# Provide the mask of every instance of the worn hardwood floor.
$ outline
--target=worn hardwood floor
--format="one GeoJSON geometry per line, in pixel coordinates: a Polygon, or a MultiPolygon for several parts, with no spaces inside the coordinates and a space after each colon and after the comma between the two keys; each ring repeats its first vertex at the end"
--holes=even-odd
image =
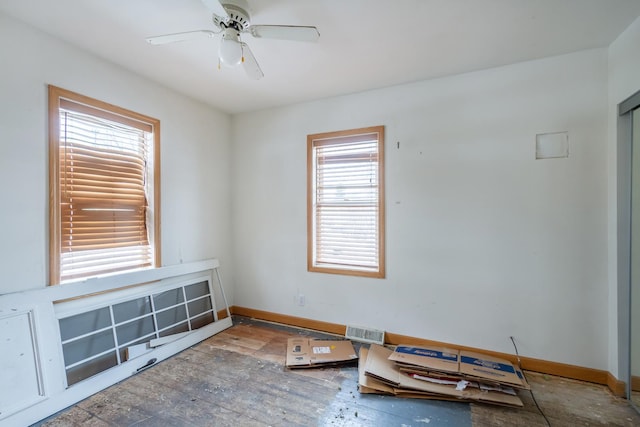
{"type": "MultiPolygon", "coordinates": [[[[48,427],[73,426],[404,426],[543,426],[547,425],[528,392],[519,393],[526,406],[521,410],[477,404],[409,399],[372,395],[360,395],[357,390],[357,366],[289,371],[283,368],[287,337],[304,334],[324,339],[324,334],[235,317],[233,327],[139,374],[109,388],[40,423],[48,427]]],[[[534,395],[552,426],[640,426],[640,417],[626,400],[615,397],[603,386],[528,372],[534,395]]]]}
{"type": "Polygon", "coordinates": [[[632,391],[631,394],[631,399],[633,403],[634,403],[636,407],[640,408],[640,391],[632,391]]]}

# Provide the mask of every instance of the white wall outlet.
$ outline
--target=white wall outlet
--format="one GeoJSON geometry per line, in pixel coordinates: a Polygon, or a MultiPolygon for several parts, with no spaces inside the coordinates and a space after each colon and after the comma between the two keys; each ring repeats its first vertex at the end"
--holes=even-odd
{"type": "Polygon", "coordinates": [[[297,302],[299,306],[304,306],[306,301],[305,297],[306,296],[302,294],[298,294],[297,297],[297,302]]]}

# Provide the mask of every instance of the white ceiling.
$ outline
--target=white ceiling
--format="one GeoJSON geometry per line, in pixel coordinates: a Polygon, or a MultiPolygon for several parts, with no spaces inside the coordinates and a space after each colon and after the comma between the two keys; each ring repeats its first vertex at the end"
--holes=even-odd
{"type": "Polygon", "coordinates": [[[159,46],[149,45],[144,39],[149,36],[201,29],[213,29],[210,12],[199,0],[0,0],[0,11],[164,85],[229,113],[249,111],[487,68],[591,48],[606,47],[640,15],[640,0],[249,0],[252,24],[316,25],[321,35],[318,44],[244,37],[261,66],[266,77],[257,81],[248,79],[242,69],[217,68],[217,48],[219,39],[204,39],[159,46]]]}

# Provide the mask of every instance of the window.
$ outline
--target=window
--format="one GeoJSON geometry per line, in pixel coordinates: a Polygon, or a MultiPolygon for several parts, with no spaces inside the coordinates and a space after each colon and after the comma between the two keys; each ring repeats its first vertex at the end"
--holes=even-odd
{"type": "Polygon", "coordinates": [[[215,322],[214,303],[208,280],[179,285],[151,295],[148,289],[143,293],[125,300],[100,307],[84,302],[59,317],[59,325],[67,382],[69,386],[112,367],[119,365],[128,359],[127,347],[148,343],[150,340],[183,332],[192,331],[215,322]]]}
{"type": "Polygon", "coordinates": [[[307,137],[308,166],[308,271],[381,278],[385,276],[384,243],[384,126],[311,135],[307,137]]]}
{"type": "Polygon", "coordinates": [[[71,280],[107,273],[160,265],[159,166],[159,121],[142,115],[53,86],[49,86],[49,99],[50,257],[50,283],[55,284],[71,280]]]}

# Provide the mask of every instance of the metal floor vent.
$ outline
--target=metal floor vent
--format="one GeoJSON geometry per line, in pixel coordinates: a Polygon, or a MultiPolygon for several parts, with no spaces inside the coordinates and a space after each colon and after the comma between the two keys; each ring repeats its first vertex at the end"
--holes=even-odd
{"type": "Polygon", "coordinates": [[[377,330],[369,328],[355,326],[351,326],[347,325],[345,337],[353,340],[358,341],[383,345],[384,343],[384,331],[377,330]]]}

